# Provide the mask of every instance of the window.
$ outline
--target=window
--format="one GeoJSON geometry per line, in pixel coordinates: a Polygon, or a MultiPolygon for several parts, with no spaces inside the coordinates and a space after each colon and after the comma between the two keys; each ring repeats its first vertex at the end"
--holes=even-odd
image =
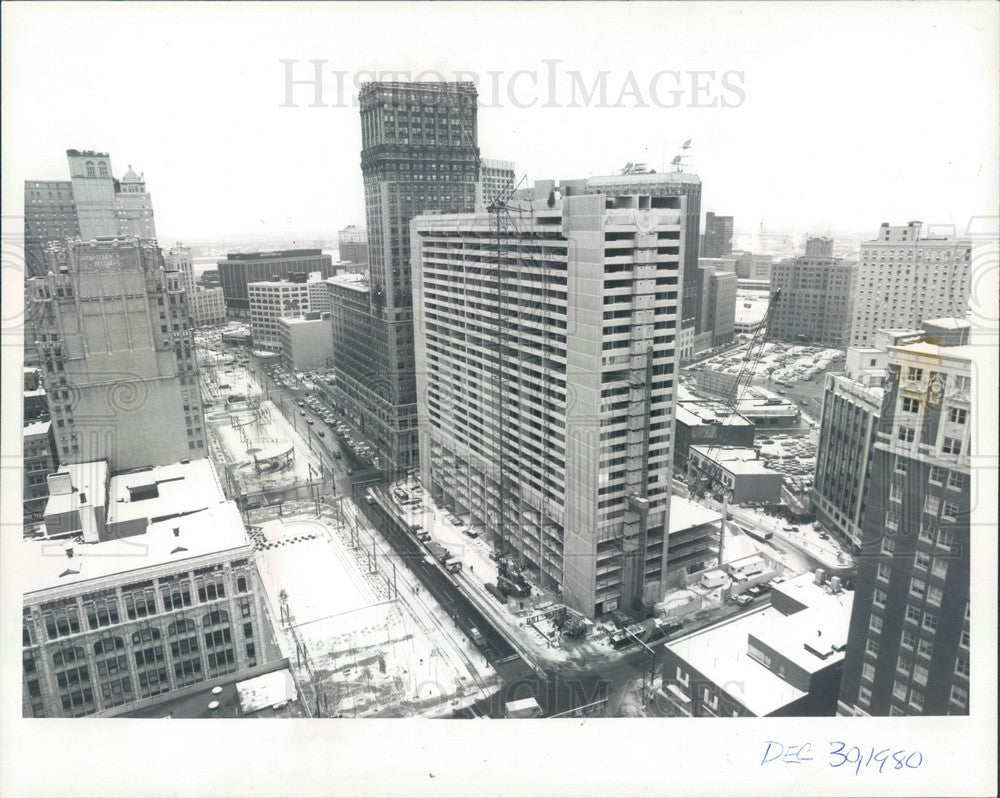
{"type": "Polygon", "coordinates": [[[929,481],[933,484],[942,485],[949,473],[948,470],[939,466],[932,466],[930,470],[929,481]]]}
{"type": "Polygon", "coordinates": [[[935,540],[934,530],[932,525],[926,522],[921,522],[918,534],[919,539],[925,542],[933,544],[935,540]]]}
{"type": "Polygon", "coordinates": [[[702,701],[714,710],[718,710],[718,696],[713,693],[708,687],[702,689],[702,701]]]}
{"type": "Polygon", "coordinates": [[[881,633],[882,629],[882,618],[875,614],[870,615],[869,629],[876,633],[881,633]]]}
{"type": "Polygon", "coordinates": [[[873,604],[877,607],[884,608],[887,598],[887,594],[884,590],[876,589],[873,595],[873,604]]]}
{"type": "Polygon", "coordinates": [[[911,381],[917,381],[921,380],[923,375],[923,371],[921,368],[913,367],[909,367],[907,374],[908,374],[907,379],[911,381]]]}
{"type": "Polygon", "coordinates": [[[963,490],[965,481],[962,473],[957,471],[952,471],[948,473],[947,485],[949,489],[958,490],[963,490]]]}
{"type": "Polygon", "coordinates": [[[870,703],[871,699],[872,693],[871,689],[864,685],[859,686],[859,701],[865,703],[870,703]]]}
{"type": "Polygon", "coordinates": [[[898,439],[909,444],[915,440],[915,432],[914,428],[905,426],[900,426],[898,432],[898,439]]]}
{"type": "Polygon", "coordinates": [[[887,537],[883,537],[881,545],[881,551],[886,554],[892,554],[895,550],[895,540],[887,537]]]}
{"type": "Polygon", "coordinates": [[[921,616],[919,608],[913,605],[907,605],[906,612],[906,620],[916,623],[919,623],[921,616]]]}
{"type": "Polygon", "coordinates": [[[888,582],[890,578],[891,574],[891,570],[890,566],[885,563],[879,563],[877,571],[877,579],[888,582]]]}
{"type": "Polygon", "coordinates": [[[943,592],[941,588],[932,585],[928,590],[927,595],[927,602],[932,605],[936,606],[940,606],[943,598],[943,592]]]}
{"type": "Polygon", "coordinates": [[[963,708],[967,707],[968,701],[968,692],[967,690],[956,685],[952,685],[950,696],[950,701],[963,708]]]}
{"type": "Polygon", "coordinates": [[[904,648],[913,650],[917,643],[917,634],[909,630],[903,630],[901,637],[900,645],[904,648]]]}
{"type": "Polygon", "coordinates": [[[868,638],[866,642],[866,653],[873,656],[877,657],[879,653],[880,646],[879,641],[873,638],[868,638]]]}
{"type": "Polygon", "coordinates": [[[902,406],[903,412],[918,413],[920,408],[920,404],[919,400],[908,397],[903,398],[902,406]]]}
{"type": "Polygon", "coordinates": [[[928,640],[921,638],[918,643],[917,652],[921,656],[930,659],[933,654],[933,643],[928,640]]]}
{"type": "Polygon", "coordinates": [[[927,495],[925,499],[923,510],[924,512],[935,516],[938,514],[940,503],[938,497],[931,495],[927,495]]]}
{"type": "Polygon", "coordinates": [[[909,703],[918,710],[923,710],[924,693],[916,688],[913,688],[910,693],[909,703]]]}
{"type": "Polygon", "coordinates": [[[885,527],[890,530],[898,530],[899,522],[899,515],[897,511],[893,510],[890,510],[886,512],[884,523],[885,527]]]}
{"type": "Polygon", "coordinates": [[[945,436],[942,447],[942,451],[946,454],[957,455],[961,455],[962,445],[960,440],[952,437],[945,436]]]}
{"type": "Polygon", "coordinates": [[[948,564],[946,559],[938,557],[940,558],[934,558],[931,572],[934,576],[944,579],[947,574],[948,564]]]}
{"type": "Polygon", "coordinates": [[[248,586],[247,578],[244,576],[239,576],[237,579],[237,592],[242,593],[247,592],[248,586]]]}
{"type": "Polygon", "coordinates": [[[907,688],[906,684],[897,680],[894,682],[893,689],[893,696],[898,699],[905,701],[907,696],[907,688]]]}
{"type": "Polygon", "coordinates": [[[927,668],[919,664],[915,666],[913,673],[913,680],[917,683],[926,686],[928,679],[929,673],[927,668]]]}
{"type": "Polygon", "coordinates": [[[949,409],[948,419],[952,423],[965,425],[967,418],[967,410],[962,408],[957,408],[953,407],[949,409]]]}
{"type": "Polygon", "coordinates": [[[963,630],[961,637],[960,644],[962,647],[969,648],[970,644],[970,635],[969,630],[963,630]]]}
{"type": "Polygon", "coordinates": [[[681,684],[685,686],[689,686],[689,681],[690,677],[689,674],[678,666],[675,670],[676,670],[676,680],[681,684]]]}
{"type": "Polygon", "coordinates": [[[908,464],[904,459],[897,457],[894,464],[894,469],[895,473],[902,475],[906,475],[908,472],[908,464]]]}
{"type": "Polygon", "coordinates": [[[959,513],[959,506],[952,502],[947,501],[943,502],[941,516],[944,521],[956,521],[959,513]]]}
{"type": "Polygon", "coordinates": [[[938,622],[937,616],[930,613],[924,613],[923,620],[923,628],[934,633],[936,631],[938,622]]]}
{"type": "Polygon", "coordinates": [[[875,670],[873,665],[869,663],[863,663],[861,678],[870,682],[874,682],[875,670]]]}

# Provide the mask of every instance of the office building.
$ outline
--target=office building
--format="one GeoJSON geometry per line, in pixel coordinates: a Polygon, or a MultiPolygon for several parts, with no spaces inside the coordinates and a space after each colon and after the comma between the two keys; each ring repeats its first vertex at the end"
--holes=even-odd
{"type": "Polygon", "coordinates": [[[133,172],[131,166],[121,180],[114,178],[109,153],[72,150],[66,150],[70,175],[70,181],[43,181],[31,180],[25,182],[25,258],[28,276],[43,276],[46,268],[45,251],[50,243],[60,243],[79,237],[86,241],[97,238],[123,237],[154,240],[156,236],[151,197],[146,189],[144,177],[133,172]]]}
{"type": "Polygon", "coordinates": [[[107,478],[107,463],[84,463],[62,472],[54,482],[46,519],[78,518],[79,538],[23,540],[20,560],[28,580],[23,600],[23,715],[29,717],[112,716],[206,689],[206,681],[261,674],[278,666],[282,660],[273,639],[250,541],[235,503],[226,501],[211,465],[204,459],[107,478]],[[98,521],[106,516],[109,522],[98,530],[98,521]]]}
{"type": "Polygon", "coordinates": [[[366,230],[355,225],[349,225],[338,232],[338,257],[340,261],[346,261],[356,265],[364,265],[368,263],[368,244],[366,230]]]}
{"type": "Polygon", "coordinates": [[[734,271],[719,268],[718,261],[713,261],[702,258],[699,262],[698,272],[701,307],[699,317],[701,324],[697,338],[700,342],[695,345],[696,352],[732,342],[734,336],[737,298],[737,278],[734,271]]]}
{"type": "Polygon", "coordinates": [[[310,276],[306,284],[308,303],[310,312],[324,313],[330,313],[332,308],[328,285],[324,279],[321,279],[319,275],[315,274],[310,276]]]}
{"type": "Polygon", "coordinates": [[[194,291],[196,284],[193,268],[193,259],[190,247],[185,247],[176,243],[168,252],[164,253],[164,268],[168,271],[175,271],[179,274],[182,286],[189,295],[194,291]]]}
{"type": "Polygon", "coordinates": [[[836,712],[836,696],[845,666],[845,646],[855,594],[844,589],[838,576],[818,585],[821,576],[806,573],[772,586],[770,604],[668,642],[663,648],[662,697],[675,717],[810,717],[833,716],[836,712]]]}
{"type": "Polygon", "coordinates": [[[337,273],[331,257],[318,249],[296,249],[266,252],[240,253],[229,253],[226,258],[218,262],[218,271],[227,309],[237,316],[248,317],[250,312],[248,285],[255,282],[279,281],[299,274],[304,282],[309,273],[320,272],[322,279],[333,277],[337,273]]]}
{"type": "Polygon", "coordinates": [[[107,459],[115,470],[172,462],[205,452],[205,435],[196,360],[184,290],[176,273],[164,272],[162,255],[154,242],[116,239],[50,245],[47,251],[48,275],[29,279],[31,302],[29,325],[43,359],[43,374],[59,459],[63,463],[107,459]]]}
{"type": "Polygon", "coordinates": [[[801,412],[795,403],[787,399],[775,395],[763,388],[751,387],[745,391],[742,398],[736,403],[736,411],[754,423],[757,429],[767,428],[774,429],[797,429],[801,418],[801,412]]]}
{"type": "Polygon", "coordinates": [[[833,258],[833,249],[834,243],[832,238],[826,237],[809,237],[806,242],[805,255],[806,258],[833,258]]]}
{"type": "Polygon", "coordinates": [[[968,714],[970,705],[970,461],[971,429],[976,422],[971,413],[972,374],[982,349],[968,345],[969,323],[955,318],[924,322],[922,340],[889,347],[886,394],[875,437],[870,487],[865,508],[856,589],[858,598],[852,614],[838,713],[845,715],[927,715],[968,714]]]}
{"type": "Polygon", "coordinates": [[[354,336],[366,336],[344,350],[335,342],[336,401],[354,421],[357,429],[379,453],[380,464],[387,471],[400,471],[416,467],[418,452],[415,381],[413,357],[413,294],[411,283],[409,224],[412,217],[428,211],[469,212],[475,208],[478,166],[476,89],[472,83],[367,83],[359,94],[362,128],[362,169],[365,191],[369,255],[368,308],[365,312],[357,301],[364,298],[357,283],[331,291],[331,309],[336,335],[345,330],[345,320],[352,319],[354,336]],[[349,303],[338,308],[338,300],[349,303]]]}
{"type": "Polygon", "coordinates": [[[876,331],[880,329],[917,329],[923,319],[948,317],[965,318],[968,314],[970,294],[971,240],[952,236],[923,236],[922,223],[917,221],[903,226],[892,226],[883,222],[876,239],[862,244],[849,345],[863,347],[871,345],[876,331]]]}
{"type": "Polygon", "coordinates": [[[783,476],[765,465],[754,448],[726,445],[694,445],[689,447],[688,462],[688,474],[705,490],[727,495],[731,504],[756,503],[776,504],[780,501],[783,476]]]}
{"type": "Polygon", "coordinates": [[[730,410],[721,402],[710,400],[690,400],[677,402],[674,447],[674,462],[682,472],[686,472],[690,445],[705,445],[722,444],[741,447],[753,447],[755,425],[749,420],[730,410]]]}
{"type": "Polygon", "coordinates": [[[773,265],[770,283],[771,302],[775,305],[767,335],[771,340],[836,348],[844,348],[847,344],[852,319],[853,299],[857,282],[858,264],[840,259],[807,255],[773,265]],[[779,291],[780,298],[776,303],[774,297],[779,291]]]}
{"type": "Polygon", "coordinates": [[[80,233],[73,196],[71,181],[41,181],[31,180],[25,182],[24,215],[24,250],[27,276],[42,276],[45,272],[44,252],[48,244],[76,238],[80,233]]]}
{"type": "Polygon", "coordinates": [[[875,439],[885,397],[889,347],[918,339],[920,331],[878,331],[873,347],[849,347],[847,352],[844,372],[826,374],[813,493],[813,503],[817,516],[823,525],[856,553],[860,553],[862,526],[871,479],[875,439]]]}
{"type": "Polygon", "coordinates": [[[225,323],[227,316],[225,301],[221,287],[208,289],[196,286],[195,290],[188,295],[188,307],[191,320],[194,326],[198,327],[221,324],[225,323]]]}
{"type": "Polygon", "coordinates": [[[281,339],[278,321],[282,318],[299,316],[310,310],[308,284],[304,282],[280,281],[251,282],[248,286],[248,293],[251,331],[255,347],[280,349],[281,339]]]}
{"type": "Polygon", "coordinates": [[[518,183],[513,162],[486,158],[482,158],[480,162],[479,182],[477,188],[477,212],[486,212],[492,201],[508,201],[518,187],[518,183]]]}
{"type": "Polygon", "coordinates": [[[718,216],[712,212],[706,212],[705,230],[702,240],[702,247],[701,256],[705,258],[719,258],[731,255],[733,249],[732,245],[734,230],[732,216],[718,216]]]}
{"type": "Polygon", "coordinates": [[[298,372],[328,369],[333,365],[333,332],[330,314],[310,312],[302,316],[278,319],[279,346],[284,367],[293,372],[298,372]]]}
{"type": "Polygon", "coordinates": [[[544,186],[533,201],[515,208],[516,225],[506,225],[498,254],[488,214],[428,215],[412,221],[421,479],[434,498],[482,527],[502,555],[510,551],[516,566],[545,588],[558,589],[566,603],[589,616],[641,607],[661,598],[666,574],[669,494],[684,225],[683,197],[565,193],[550,208],[544,186]]]}

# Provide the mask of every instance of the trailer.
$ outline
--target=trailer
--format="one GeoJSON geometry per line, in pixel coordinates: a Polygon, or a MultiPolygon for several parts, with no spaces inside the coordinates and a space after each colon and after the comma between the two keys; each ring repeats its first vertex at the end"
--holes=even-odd
{"type": "Polygon", "coordinates": [[[426,546],[428,550],[435,559],[443,564],[449,557],[449,553],[448,550],[439,544],[433,541],[427,541],[426,546]]]}

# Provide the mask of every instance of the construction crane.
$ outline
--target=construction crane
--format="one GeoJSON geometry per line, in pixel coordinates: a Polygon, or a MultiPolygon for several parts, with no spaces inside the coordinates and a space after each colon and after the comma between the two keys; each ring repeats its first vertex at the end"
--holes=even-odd
{"type": "MultiPolygon", "coordinates": [[[[511,346],[511,337],[508,323],[507,280],[504,264],[504,240],[512,231],[519,240],[520,227],[511,214],[511,200],[523,181],[511,178],[490,196],[484,196],[484,204],[490,219],[490,235],[494,258],[494,272],[495,322],[491,348],[493,356],[491,366],[494,394],[496,474],[497,492],[496,513],[494,517],[494,554],[498,569],[497,589],[505,595],[520,597],[530,594],[530,588],[514,562],[515,556],[508,534],[507,513],[507,502],[512,493],[508,476],[507,449],[511,444],[507,431],[508,409],[506,405],[506,361],[512,357],[516,359],[520,350],[516,339],[511,346]]],[[[475,155],[477,166],[477,177],[481,177],[483,165],[473,134],[459,112],[458,117],[463,134],[475,155]]],[[[515,269],[520,272],[521,252],[518,244],[515,269]]],[[[543,535],[540,524],[539,538],[543,535]]],[[[487,521],[490,513],[486,508],[487,521]]]]}
{"type": "Polygon", "coordinates": [[[685,164],[684,163],[687,158],[687,152],[690,148],[692,143],[692,139],[687,139],[681,146],[681,152],[674,157],[671,163],[675,172],[683,172],[685,164]]]}
{"type": "MultiPolygon", "coordinates": [[[[762,356],[768,330],[781,296],[781,290],[776,290],[770,297],[764,318],[752,337],[734,381],[722,401],[728,417],[736,414],[745,391],[749,388],[762,356]]],[[[714,486],[722,495],[722,520],[720,524],[719,557],[719,565],[723,563],[725,539],[725,526],[729,515],[728,511],[730,491],[722,481],[702,467],[695,465],[701,476],[694,483],[697,490],[711,490],[714,486]]],[[[719,433],[712,444],[707,448],[706,455],[709,460],[714,451],[724,448],[727,444],[731,426],[723,421],[719,433]]]]}

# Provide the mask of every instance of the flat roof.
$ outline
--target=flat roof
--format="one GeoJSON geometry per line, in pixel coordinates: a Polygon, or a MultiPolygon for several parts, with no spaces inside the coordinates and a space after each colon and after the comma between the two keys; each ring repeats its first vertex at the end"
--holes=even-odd
{"type": "Polygon", "coordinates": [[[922,324],[929,325],[933,325],[937,327],[949,329],[971,329],[972,325],[968,320],[952,317],[943,317],[935,319],[925,320],[922,324]]]}
{"type": "Polygon", "coordinates": [[[694,445],[690,448],[731,473],[736,474],[756,474],[779,475],[779,473],[767,467],[759,457],[755,449],[746,447],[717,447],[705,445],[694,445]]]}
{"type": "Polygon", "coordinates": [[[154,519],[159,517],[205,509],[226,499],[212,463],[207,457],[185,463],[179,463],[113,476],[110,482],[106,523],[111,524],[141,518],[154,519]],[[148,498],[132,498],[132,490],[154,486],[158,495],[148,498]]]}
{"type": "MultiPolygon", "coordinates": [[[[669,650],[759,717],[771,714],[806,694],[749,656],[748,648],[751,635],[810,673],[814,673],[844,658],[843,649],[823,658],[810,652],[805,646],[819,640],[841,647],[846,641],[854,593],[831,594],[818,585],[801,591],[811,603],[803,610],[787,615],[769,606],[683,637],[667,644],[669,650]]],[[[813,574],[806,573],[773,588],[796,592],[803,582],[812,584],[813,574]]]]}
{"type": "Polygon", "coordinates": [[[891,349],[903,354],[921,355],[939,359],[950,359],[972,361],[974,357],[982,355],[982,347],[973,346],[968,344],[953,346],[941,346],[924,341],[920,342],[891,346],[891,349]]]}
{"type": "Polygon", "coordinates": [[[647,172],[645,173],[625,174],[590,177],[586,179],[586,184],[596,186],[610,184],[633,183],[652,183],[701,184],[700,178],[696,174],[681,172],[647,172]]]}
{"type": "Polygon", "coordinates": [[[723,403],[713,400],[687,400],[678,400],[676,411],[676,419],[688,426],[697,426],[713,424],[724,424],[728,426],[753,426],[752,422],[737,413],[730,411],[723,403]]]}
{"type": "Polygon", "coordinates": [[[51,427],[51,420],[45,420],[43,421],[34,421],[25,425],[22,432],[23,438],[46,434],[51,427]]]}
{"type": "Polygon", "coordinates": [[[104,577],[127,574],[170,563],[248,546],[249,542],[241,516],[233,501],[216,504],[202,511],[152,524],[144,534],[94,543],[34,540],[22,540],[21,565],[27,580],[25,594],[81,583],[104,577]],[[66,549],[72,549],[73,557],[67,556],[66,549]],[[175,528],[180,530],[179,535],[174,534],[175,528]]]}
{"type": "Polygon", "coordinates": [[[673,534],[702,525],[719,522],[722,517],[721,513],[684,497],[674,494],[670,499],[669,526],[668,534],[673,534]]]}
{"type": "Polygon", "coordinates": [[[363,275],[355,273],[344,273],[324,280],[329,284],[349,288],[361,292],[365,292],[369,291],[369,283],[367,278],[363,275]]]}
{"type": "Polygon", "coordinates": [[[107,501],[106,489],[108,470],[107,461],[101,460],[82,463],[61,465],[56,474],[69,474],[73,491],[68,494],[54,495],[50,493],[45,509],[45,516],[73,512],[85,507],[105,506],[107,501]],[[81,495],[85,496],[85,501],[80,500],[81,495]]]}

